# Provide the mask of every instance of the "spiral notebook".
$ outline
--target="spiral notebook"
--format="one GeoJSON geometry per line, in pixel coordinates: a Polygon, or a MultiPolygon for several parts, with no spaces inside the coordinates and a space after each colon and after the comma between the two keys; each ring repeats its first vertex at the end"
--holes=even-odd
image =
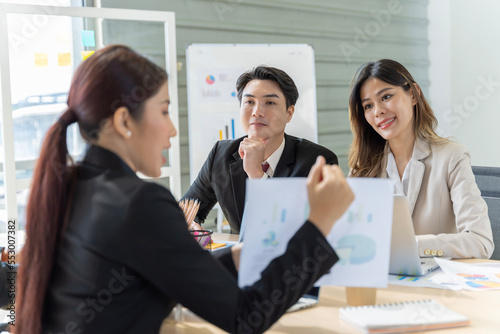
{"type": "Polygon", "coordinates": [[[379,334],[388,333],[400,333],[440,329],[465,326],[471,323],[467,317],[449,309],[434,300],[425,300],[367,306],[340,308],[340,318],[352,325],[363,333],[375,333],[379,334]]]}

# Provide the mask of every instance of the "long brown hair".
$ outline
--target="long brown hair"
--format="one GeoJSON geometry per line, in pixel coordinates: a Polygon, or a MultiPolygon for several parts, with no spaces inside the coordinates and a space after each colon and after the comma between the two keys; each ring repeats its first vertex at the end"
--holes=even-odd
{"type": "Polygon", "coordinates": [[[351,176],[358,177],[378,177],[385,166],[382,165],[386,143],[385,139],[379,135],[365,119],[364,110],[361,102],[360,91],[365,81],[371,78],[376,78],[394,86],[399,86],[405,91],[411,91],[418,101],[413,109],[413,128],[415,137],[433,143],[447,140],[438,136],[435,131],[437,124],[437,120],[432,110],[421,91],[416,89],[418,86],[409,72],[402,64],[390,59],[382,59],[375,62],[366,63],[360,67],[354,76],[351,83],[351,91],[349,99],[349,114],[353,138],[348,157],[351,176]]]}
{"type": "Polygon", "coordinates": [[[126,46],[118,45],[110,45],[98,51],[79,66],[73,78],[68,97],[68,108],[47,132],[34,173],[26,214],[26,238],[19,270],[18,291],[16,304],[17,312],[17,321],[14,328],[16,333],[29,334],[37,334],[41,332],[44,300],[53,268],[53,264],[66,216],[69,215],[71,186],[75,168],[68,154],[66,139],[67,127],[77,121],[83,138],[91,142],[98,138],[104,121],[113,115],[116,110],[123,106],[127,108],[134,119],[141,120],[144,102],[158,91],[161,86],[167,79],[167,72],[126,46]]]}

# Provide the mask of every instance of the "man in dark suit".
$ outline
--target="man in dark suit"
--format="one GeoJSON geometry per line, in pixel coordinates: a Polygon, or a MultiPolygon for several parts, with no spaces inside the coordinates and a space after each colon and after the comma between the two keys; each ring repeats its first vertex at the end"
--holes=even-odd
{"type": "Polygon", "coordinates": [[[232,140],[221,140],[215,144],[197,178],[182,198],[195,198],[201,201],[200,209],[195,220],[201,224],[218,201],[233,233],[239,233],[241,224],[245,199],[245,186],[247,178],[255,179],[273,177],[306,177],[319,154],[324,156],[328,164],[339,164],[336,155],[328,149],[307,140],[285,134],[285,126],[292,119],[299,94],[295,82],[283,71],[273,67],[259,66],[252,70],[244,73],[237,80],[237,88],[242,126],[247,136],[232,140]]]}

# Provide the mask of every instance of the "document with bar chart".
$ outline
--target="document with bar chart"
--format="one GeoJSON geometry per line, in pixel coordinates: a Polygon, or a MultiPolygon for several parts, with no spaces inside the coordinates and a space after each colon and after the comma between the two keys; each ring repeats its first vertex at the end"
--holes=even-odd
{"type": "MultiPolygon", "coordinates": [[[[335,225],[327,239],[333,247],[340,259],[334,266],[330,272],[318,281],[317,285],[351,286],[362,287],[387,287],[393,206],[393,186],[390,180],[380,179],[353,178],[348,180],[356,198],[344,215],[335,225]]],[[[246,202],[242,225],[244,245],[240,260],[239,283],[241,287],[249,285],[258,280],[263,269],[276,257],[284,253],[289,240],[302,225],[308,216],[309,210],[305,178],[277,178],[270,180],[247,180],[246,202]]]]}

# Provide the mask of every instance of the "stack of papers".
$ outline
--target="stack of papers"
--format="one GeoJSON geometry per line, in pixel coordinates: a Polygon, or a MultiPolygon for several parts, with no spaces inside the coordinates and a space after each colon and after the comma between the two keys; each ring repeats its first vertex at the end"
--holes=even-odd
{"type": "Polygon", "coordinates": [[[389,284],[418,287],[426,287],[455,290],[456,291],[461,290],[484,291],[500,289],[500,263],[465,263],[435,258],[440,268],[423,276],[418,277],[410,276],[389,275],[389,284]]]}

